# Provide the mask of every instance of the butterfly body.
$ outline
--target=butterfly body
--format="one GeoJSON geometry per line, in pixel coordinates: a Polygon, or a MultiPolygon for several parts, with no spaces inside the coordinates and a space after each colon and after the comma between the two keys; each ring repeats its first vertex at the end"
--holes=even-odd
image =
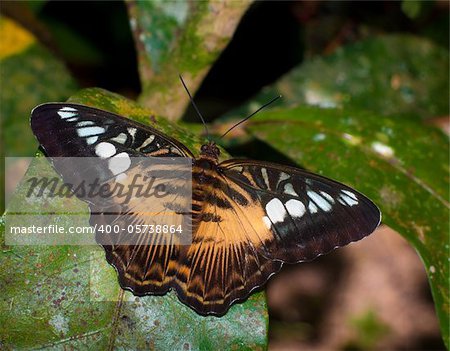
{"type": "MultiPolygon", "coordinates": [[[[136,224],[149,224],[155,218],[142,213],[173,213],[170,221],[183,223],[186,211],[178,209],[188,204],[191,221],[192,239],[189,245],[161,241],[168,240],[157,236],[139,236],[139,245],[116,244],[114,237],[96,233],[96,239],[105,249],[107,261],[117,269],[120,286],[138,295],[163,294],[172,289],[176,292],[180,300],[201,314],[223,315],[233,303],[246,299],[251,292],[261,286],[286,263],[309,261],[336,248],[363,238],[373,232],[380,223],[381,214],[376,206],[365,196],[342,184],[297,168],[259,161],[232,159],[219,162],[220,151],[213,141],[202,146],[198,157],[178,141],[154,129],[109,112],[77,104],[53,103],[37,106],[32,113],[31,124],[33,131],[48,157],[97,157],[105,168],[93,167],[92,172],[104,175],[110,184],[126,184],[136,173],[149,171],[134,159],[138,157],[185,158],[191,163],[192,186],[190,198],[179,196],[160,202],[138,199],[122,204],[114,197],[106,201],[89,200],[92,226],[113,223],[126,227],[136,224]],[[104,215],[113,212],[114,216],[104,215]]],[[[65,180],[82,176],[83,170],[75,169],[66,172],[55,167],[65,180]]],[[[180,181],[175,177],[168,182],[177,186],[180,181]]],[[[127,233],[132,240],[134,233],[127,233]]]]}

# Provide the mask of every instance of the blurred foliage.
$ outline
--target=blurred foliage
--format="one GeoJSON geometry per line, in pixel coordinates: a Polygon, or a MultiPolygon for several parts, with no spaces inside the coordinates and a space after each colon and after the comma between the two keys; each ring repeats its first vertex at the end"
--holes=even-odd
{"type": "Polygon", "coordinates": [[[340,48],[332,55],[325,57],[315,57],[305,62],[287,74],[276,83],[252,100],[245,111],[239,110],[240,114],[248,113],[280,92],[284,98],[277,105],[290,106],[298,104],[316,105],[323,107],[349,107],[373,111],[383,115],[395,115],[402,118],[429,118],[447,114],[449,110],[449,56],[448,51],[428,40],[417,37],[404,35],[390,35],[371,38],[340,48]]]}
{"type": "Polygon", "coordinates": [[[389,333],[389,327],[377,318],[375,311],[369,310],[364,314],[359,316],[355,316],[350,322],[350,323],[356,331],[356,335],[352,341],[344,349],[351,350],[368,350],[375,349],[380,338],[385,335],[389,333]]]}
{"type": "MultiPolygon", "coordinates": [[[[2,137],[5,155],[31,155],[37,145],[28,127],[29,111],[42,102],[70,100],[110,110],[151,125],[179,139],[197,152],[202,141],[192,135],[203,132],[202,125],[172,124],[166,121],[181,118],[189,100],[176,76],[181,72],[193,93],[199,89],[198,102],[214,115],[221,115],[256,91],[261,92],[227,116],[244,116],[281,91],[284,97],[274,110],[263,113],[232,133],[235,138],[226,141],[238,155],[249,155],[248,142],[259,141],[255,157],[288,161],[354,186],[373,199],[382,209],[384,222],[398,231],[416,248],[425,264],[445,342],[448,346],[449,314],[448,209],[448,138],[423,122],[449,113],[448,3],[442,2],[369,2],[363,7],[344,2],[258,2],[251,6],[233,39],[233,32],[251,3],[247,1],[165,2],[161,1],[90,2],[50,2],[42,0],[17,3],[5,1],[1,9],[27,29],[8,19],[0,19],[0,62],[2,137]],[[107,87],[138,99],[146,108],[102,89],[83,90],[74,95],[77,84],[107,87]],[[261,89],[301,59],[304,51],[309,58],[266,89],[261,89]],[[260,19],[265,31],[247,19],[259,11],[267,11],[260,19]],[[142,88],[140,94],[137,87],[137,70],[142,88]],[[68,65],[73,74],[73,79],[62,62],[68,65]],[[289,45],[279,45],[285,38],[289,45]]],[[[0,348],[96,348],[213,349],[265,349],[268,318],[263,293],[253,294],[246,303],[234,306],[223,318],[200,317],[179,302],[174,295],[138,298],[119,289],[114,271],[106,262],[101,248],[71,247],[5,247],[2,239],[0,282],[3,294],[0,300],[0,348]]],[[[353,320],[356,336],[349,347],[374,347],[377,338],[388,332],[377,320],[376,311],[353,320]]],[[[72,204],[86,210],[86,206],[77,202],[72,204]]]]}
{"type": "Polygon", "coordinates": [[[417,18],[420,14],[422,9],[422,5],[423,1],[417,0],[406,0],[402,1],[402,9],[405,14],[412,19],[413,19],[417,18]]]}
{"type": "Polygon", "coordinates": [[[2,39],[2,46],[0,52],[0,79],[4,88],[0,92],[1,115],[3,123],[4,143],[6,156],[32,156],[38,146],[29,127],[29,118],[32,108],[44,101],[57,101],[66,100],[76,89],[76,84],[62,63],[55,58],[49,51],[40,45],[32,35],[12,20],[0,18],[0,35],[2,39]]]}
{"type": "MultiPolygon", "coordinates": [[[[29,118],[31,110],[37,105],[46,101],[58,101],[65,100],[76,88],[76,84],[62,63],[53,56],[48,50],[38,43],[33,35],[15,22],[1,16],[0,21],[0,35],[1,39],[0,54],[0,80],[2,87],[0,91],[0,117],[2,124],[1,137],[3,144],[3,156],[32,156],[38,145],[29,126],[29,118]]],[[[0,212],[4,210],[3,185],[0,191],[0,212]]],[[[0,184],[4,185],[4,173],[3,168],[0,176],[0,184]]]]}

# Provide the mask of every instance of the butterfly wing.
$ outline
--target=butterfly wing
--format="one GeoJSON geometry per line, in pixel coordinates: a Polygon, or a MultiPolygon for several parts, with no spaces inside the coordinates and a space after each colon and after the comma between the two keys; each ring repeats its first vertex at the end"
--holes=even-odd
{"type": "Polygon", "coordinates": [[[150,127],[123,117],[116,114],[83,105],[67,103],[47,103],[38,106],[32,111],[31,120],[32,130],[45,151],[50,157],[98,157],[102,150],[105,152],[105,148],[97,147],[102,142],[106,142],[115,146],[117,150],[126,152],[134,156],[188,157],[193,158],[191,151],[176,140],[150,127]]]}
{"type": "Polygon", "coordinates": [[[343,184],[315,174],[295,168],[264,162],[241,160],[232,160],[224,162],[220,165],[224,174],[232,186],[240,189],[241,193],[251,194],[261,211],[247,211],[243,213],[254,226],[258,225],[259,230],[266,235],[260,234],[262,240],[255,240],[254,243],[265,257],[290,263],[311,260],[336,248],[361,239],[370,234],[377,228],[381,220],[381,213],[375,204],[362,194],[343,184]],[[260,230],[262,223],[265,230],[260,230]]]}
{"type": "Polygon", "coordinates": [[[201,313],[224,314],[234,302],[245,299],[252,291],[265,283],[269,277],[280,269],[283,262],[292,263],[311,260],[336,248],[360,239],[372,233],[380,223],[380,211],[367,197],[342,184],[299,169],[270,163],[244,160],[230,160],[219,164],[219,172],[203,174],[203,190],[202,209],[194,217],[193,244],[183,252],[183,262],[177,275],[180,298],[201,313]]]}
{"type": "MultiPolygon", "coordinates": [[[[179,157],[193,158],[192,153],[182,144],[150,127],[109,112],[77,104],[61,103],[51,103],[38,106],[32,111],[31,126],[34,133],[45,152],[51,159],[55,168],[61,175],[66,183],[75,184],[96,179],[116,190],[115,185],[127,186],[135,178],[135,186],[143,188],[149,183],[143,176],[151,179],[152,172],[159,172],[160,176],[155,179],[171,184],[174,189],[186,183],[182,177],[175,177],[173,169],[166,170],[164,164],[154,164],[148,169],[145,164],[146,156],[166,157],[172,160],[179,157]],[[83,157],[82,167],[79,162],[74,162],[74,157],[83,157]],[[165,176],[161,176],[161,172],[165,172],[165,176]]],[[[104,228],[108,225],[126,229],[144,225],[154,225],[162,222],[175,225],[180,224],[185,225],[186,216],[177,212],[177,207],[182,208],[190,207],[191,198],[172,192],[162,201],[143,201],[142,197],[131,196],[127,202],[112,193],[108,197],[96,196],[78,196],[89,203],[91,213],[90,224],[96,228],[96,240],[105,248],[107,261],[117,269],[121,286],[139,295],[150,293],[164,293],[170,288],[178,260],[179,249],[174,236],[139,233],[135,230],[127,230],[116,233],[100,232],[98,228],[104,228]]],[[[153,188],[159,185],[155,182],[153,188]]]]}

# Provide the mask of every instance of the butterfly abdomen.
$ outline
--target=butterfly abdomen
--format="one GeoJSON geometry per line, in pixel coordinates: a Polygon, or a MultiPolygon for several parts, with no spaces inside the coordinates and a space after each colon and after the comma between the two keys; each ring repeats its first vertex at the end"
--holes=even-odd
{"type": "Polygon", "coordinates": [[[214,176],[217,168],[217,161],[207,156],[198,159],[194,163],[192,175],[193,184],[192,193],[192,217],[193,229],[195,230],[201,222],[213,222],[217,223],[222,221],[221,216],[216,213],[205,212],[204,208],[205,203],[220,203],[221,205],[227,207],[223,200],[216,197],[206,196],[212,193],[216,187],[220,187],[220,179],[214,176]]]}

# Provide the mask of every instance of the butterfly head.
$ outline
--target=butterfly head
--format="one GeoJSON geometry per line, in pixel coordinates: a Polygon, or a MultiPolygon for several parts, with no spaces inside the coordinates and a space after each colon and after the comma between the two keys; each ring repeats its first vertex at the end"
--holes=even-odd
{"type": "Polygon", "coordinates": [[[211,141],[210,141],[207,143],[202,145],[201,148],[201,156],[212,159],[217,161],[220,154],[220,151],[215,142],[211,141]]]}

